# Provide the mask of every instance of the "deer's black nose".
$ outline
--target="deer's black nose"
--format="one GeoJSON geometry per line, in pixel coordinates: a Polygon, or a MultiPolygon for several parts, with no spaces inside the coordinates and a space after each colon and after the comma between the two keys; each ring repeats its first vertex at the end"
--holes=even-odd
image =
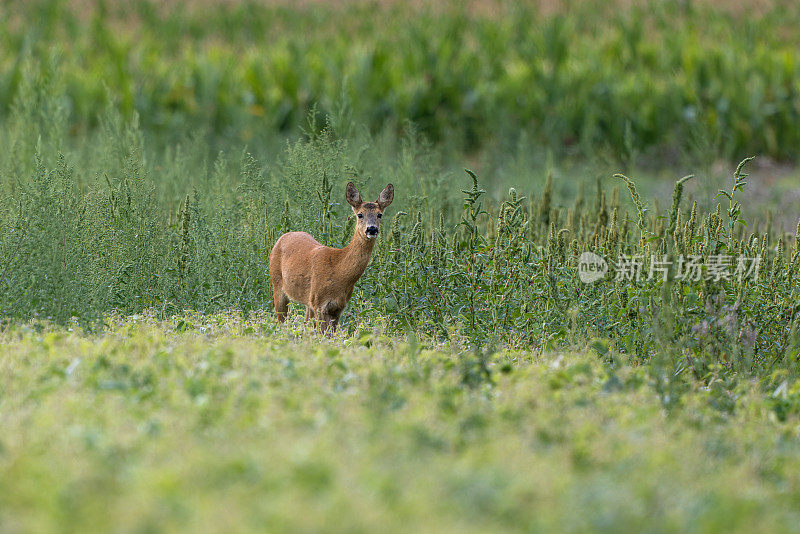
{"type": "Polygon", "coordinates": [[[377,226],[368,226],[365,231],[365,233],[369,236],[373,236],[378,235],[379,230],[377,226]]]}

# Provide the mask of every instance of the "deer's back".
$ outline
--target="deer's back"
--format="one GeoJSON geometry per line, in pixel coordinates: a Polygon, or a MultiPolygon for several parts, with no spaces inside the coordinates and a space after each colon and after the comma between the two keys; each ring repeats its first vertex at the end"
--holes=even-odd
{"type": "Polygon", "coordinates": [[[322,244],[317,241],[309,234],[305,232],[289,232],[281,236],[275,244],[270,255],[270,267],[273,268],[273,263],[277,262],[282,270],[293,267],[296,268],[303,268],[305,264],[310,264],[312,260],[314,253],[318,248],[326,248],[322,244]]]}

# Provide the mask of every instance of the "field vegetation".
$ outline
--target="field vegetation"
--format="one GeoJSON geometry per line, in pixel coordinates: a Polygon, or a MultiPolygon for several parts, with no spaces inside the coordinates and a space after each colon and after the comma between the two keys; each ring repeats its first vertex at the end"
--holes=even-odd
{"type": "Polygon", "coordinates": [[[507,2],[410,6],[399,3],[275,3],[69,2],[3,2],[0,14],[0,429],[0,531],[76,530],[468,530],[796,530],[800,401],[800,228],[796,162],[800,137],[800,12],[791,2],[755,3],[751,12],[692,2],[533,4],[507,2]],[[354,227],[343,189],[349,180],[369,199],[391,181],[396,190],[371,261],[333,338],[322,338],[302,325],[302,309],[295,305],[285,329],[274,321],[267,265],[270,248],[284,231],[306,230],[328,246],[346,245],[354,227]],[[648,276],[653,256],[673,263],[692,256],[705,266],[729,257],[730,277],[648,276]],[[611,262],[607,276],[588,285],[580,279],[579,258],[589,251],[611,262]],[[624,279],[619,257],[642,257],[642,278],[624,279]],[[737,258],[760,259],[759,270],[737,277],[737,258]]]}
{"type": "Polygon", "coordinates": [[[176,319],[165,323],[146,316],[112,320],[102,337],[89,338],[73,332],[19,328],[2,334],[0,422],[0,526],[4,532],[58,531],[63,530],[142,532],[172,531],[371,532],[601,531],[796,531],[799,447],[796,410],[800,397],[796,386],[776,395],[749,381],[688,382],[677,407],[666,413],[647,367],[623,362],[611,367],[591,353],[537,354],[506,349],[488,355],[486,378],[474,375],[474,353],[455,344],[433,345],[376,334],[348,339],[299,341],[308,335],[296,328],[263,336],[251,334],[260,324],[227,314],[208,317],[187,332],[176,319]]]}

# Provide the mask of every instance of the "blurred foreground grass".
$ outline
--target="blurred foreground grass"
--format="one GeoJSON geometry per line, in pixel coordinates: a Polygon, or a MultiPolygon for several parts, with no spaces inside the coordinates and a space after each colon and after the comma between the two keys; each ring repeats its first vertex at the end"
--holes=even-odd
{"type": "Polygon", "coordinates": [[[158,323],[141,316],[115,322],[99,337],[58,329],[19,325],[0,334],[0,531],[154,531],[423,531],[434,532],[537,531],[798,531],[800,447],[798,436],[800,388],[776,375],[760,382],[730,379],[703,386],[684,381],[668,400],[652,367],[620,365],[592,354],[514,352],[474,353],[455,344],[434,345],[364,331],[360,336],[330,341],[311,339],[296,326],[275,334],[268,318],[245,321],[221,314],[191,324],[184,319],[158,323]]]}

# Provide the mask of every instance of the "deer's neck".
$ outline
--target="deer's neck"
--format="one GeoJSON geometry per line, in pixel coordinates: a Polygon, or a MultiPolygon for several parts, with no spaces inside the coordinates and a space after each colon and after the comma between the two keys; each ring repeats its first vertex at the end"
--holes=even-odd
{"type": "Polygon", "coordinates": [[[342,262],[341,264],[343,277],[354,284],[358,280],[365,270],[369,262],[375,243],[378,239],[368,239],[360,234],[356,229],[350,243],[342,249],[342,262]]]}

